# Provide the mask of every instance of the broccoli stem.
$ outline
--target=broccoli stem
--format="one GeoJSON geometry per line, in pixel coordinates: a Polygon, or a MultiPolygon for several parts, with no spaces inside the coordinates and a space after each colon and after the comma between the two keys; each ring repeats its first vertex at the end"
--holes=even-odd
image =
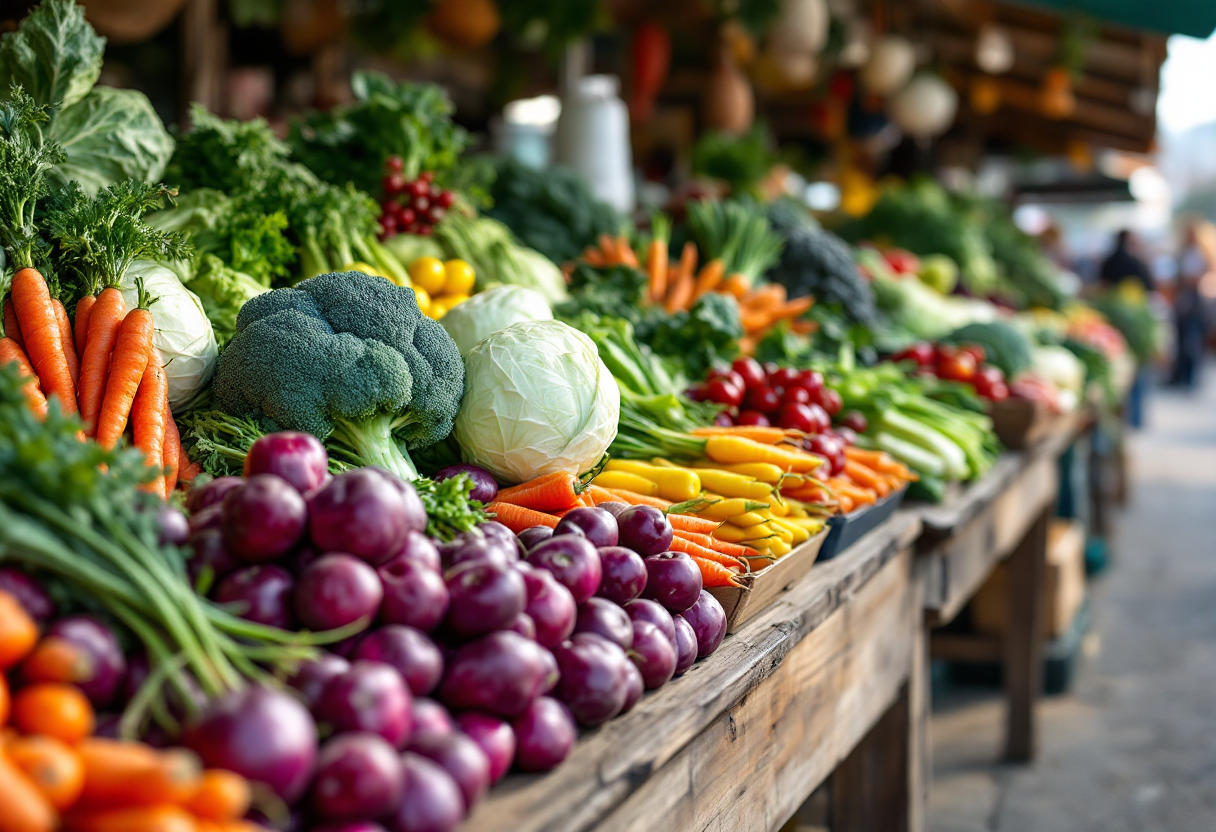
{"type": "Polygon", "coordinates": [[[362,461],[364,465],[380,467],[408,481],[416,480],[419,476],[414,465],[408,456],[400,447],[393,437],[393,415],[379,414],[368,419],[356,422],[341,420],[335,421],[335,428],[329,439],[349,446],[362,461]]]}

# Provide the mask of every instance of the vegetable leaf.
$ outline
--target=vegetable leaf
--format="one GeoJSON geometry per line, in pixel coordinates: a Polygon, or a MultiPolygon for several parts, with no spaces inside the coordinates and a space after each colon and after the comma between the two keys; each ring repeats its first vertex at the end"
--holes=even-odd
{"type": "Polygon", "coordinates": [[[98,80],[102,66],[102,58],[106,40],[96,34],[85,19],[83,8],[73,0],[43,0],[21,24],[17,31],[6,35],[0,41],[0,89],[6,89],[13,83],[19,84],[40,104],[68,108],[84,98],[98,80]]]}

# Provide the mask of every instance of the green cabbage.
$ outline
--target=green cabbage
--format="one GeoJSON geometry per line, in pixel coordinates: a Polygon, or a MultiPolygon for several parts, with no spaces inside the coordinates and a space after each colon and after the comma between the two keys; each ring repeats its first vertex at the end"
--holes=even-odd
{"type": "Polygon", "coordinates": [[[557,320],[514,324],[480,341],[466,357],[465,392],[453,432],[465,460],[489,470],[500,482],[519,483],[544,474],[565,471],[578,474],[596,465],[615,438],[620,411],[619,388],[590,338],[557,320]]]}
{"type": "Polygon", "coordinates": [[[513,324],[529,321],[544,321],[553,319],[553,313],[543,295],[529,288],[514,286],[499,286],[476,295],[469,300],[453,308],[439,321],[455,342],[462,356],[467,356],[468,352],[481,340],[513,324]]]}

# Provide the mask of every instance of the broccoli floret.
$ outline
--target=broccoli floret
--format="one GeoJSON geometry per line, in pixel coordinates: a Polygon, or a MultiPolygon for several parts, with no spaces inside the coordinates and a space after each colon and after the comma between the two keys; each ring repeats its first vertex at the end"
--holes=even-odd
{"type": "Polygon", "coordinates": [[[944,340],[960,345],[975,344],[984,348],[987,361],[1001,369],[1007,377],[1012,379],[1029,367],[1032,361],[1033,344],[1027,335],[1010,323],[1004,321],[975,322],[956,330],[944,340]]]}
{"type": "Polygon", "coordinates": [[[418,476],[406,449],[432,445],[450,434],[463,390],[463,363],[453,340],[439,324],[421,315],[413,291],[359,272],[322,274],[290,289],[278,289],[251,299],[241,310],[236,323],[236,333],[219,359],[214,390],[216,406],[234,416],[259,418],[269,430],[286,429],[300,430],[348,447],[363,464],[380,466],[410,480],[418,476]]]}

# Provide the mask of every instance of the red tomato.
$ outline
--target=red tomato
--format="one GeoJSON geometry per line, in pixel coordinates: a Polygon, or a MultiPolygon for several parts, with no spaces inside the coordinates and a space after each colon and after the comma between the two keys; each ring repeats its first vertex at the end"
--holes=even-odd
{"type": "Polygon", "coordinates": [[[824,387],[824,377],[820,372],[813,370],[804,370],[799,373],[797,384],[808,391],[814,396],[824,387]]]}
{"type": "Polygon", "coordinates": [[[991,384],[998,382],[1004,383],[1006,380],[1003,371],[998,367],[991,365],[986,365],[976,369],[976,378],[983,377],[991,384]]]}
{"type": "Polygon", "coordinates": [[[751,386],[746,381],[742,375],[730,368],[717,368],[710,371],[707,377],[707,381],[711,382],[716,379],[723,379],[728,381],[735,386],[745,390],[751,386]]]}
{"type": "Polygon", "coordinates": [[[389,173],[402,173],[403,169],[403,161],[401,157],[395,155],[389,157],[386,161],[386,168],[389,173]]]}
{"type": "Polygon", "coordinates": [[[835,429],[834,433],[846,447],[850,447],[856,444],[857,438],[857,432],[850,428],[843,425],[835,429]]]}
{"type": "Polygon", "coordinates": [[[783,405],[798,404],[808,404],[813,401],[812,394],[806,388],[799,386],[795,386],[785,389],[781,397],[783,405]]]}
{"type": "Polygon", "coordinates": [[[393,213],[386,213],[381,216],[379,221],[385,233],[394,233],[398,230],[399,224],[397,215],[393,213]]]}
{"type": "Polygon", "coordinates": [[[783,405],[778,416],[778,425],[783,428],[798,430],[809,433],[813,432],[815,424],[815,417],[812,411],[812,406],[807,404],[792,403],[783,405]]]}
{"type": "Polygon", "coordinates": [[[913,360],[920,366],[927,366],[933,363],[935,356],[935,351],[933,345],[926,342],[919,342],[894,355],[894,360],[899,361],[913,360]]]}
{"type": "Polygon", "coordinates": [[[830,388],[824,387],[819,392],[817,398],[817,402],[826,412],[829,417],[833,417],[841,412],[843,406],[843,402],[842,398],[838,392],[830,388]]]}
{"type": "Polygon", "coordinates": [[[960,351],[956,354],[940,358],[937,365],[937,372],[939,377],[944,379],[965,382],[972,381],[976,372],[976,363],[974,357],[969,353],[960,351]]]}
{"type": "Polygon", "coordinates": [[[992,384],[988,398],[995,402],[1004,401],[1010,397],[1010,390],[1005,382],[1000,381],[992,384]]]}
{"type": "Polygon", "coordinates": [[[695,402],[702,402],[706,400],[706,385],[696,385],[688,388],[685,392],[685,396],[695,402]]]}
{"type": "Polygon", "coordinates": [[[793,386],[799,381],[799,373],[796,369],[787,367],[782,367],[773,372],[768,375],[769,384],[774,386],[787,387],[793,386]]]}
{"type": "Polygon", "coordinates": [[[762,366],[765,372],[766,377],[771,374],[777,371],[778,365],[774,362],[765,362],[762,366]]]}
{"type": "Polygon", "coordinates": [[[810,451],[826,459],[831,469],[830,474],[835,475],[843,471],[845,460],[843,444],[837,437],[825,434],[818,434],[809,438],[807,444],[810,451]]]}
{"type": "Polygon", "coordinates": [[[750,426],[769,427],[771,423],[767,416],[754,410],[744,410],[739,413],[735,423],[741,426],[750,426]]]}
{"type": "Polygon", "coordinates": [[[857,433],[865,433],[868,427],[868,421],[864,415],[856,410],[852,410],[844,414],[840,421],[843,426],[857,433]]]}
{"type": "Polygon", "coordinates": [[[778,394],[769,386],[760,386],[749,389],[744,397],[747,408],[769,414],[776,412],[781,404],[778,394]]]}
{"type": "Polygon", "coordinates": [[[766,374],[761,364],[753,358],[743,357],[733,361],[732,370],[740,376],[747,388],[764,384],[766,380],[766,374]]]}
{"type": "Polygon", "coordinates": [[[977,365],[983,364],[986,359],[986,351],[982,346],[974,344],[969,344],[961,347],[961,351],[970,354],[974,359],[977,365]]]}
{"type": "Polygon", "coordinates": [[[736,407],[742,403],[744,393],[742,386],[737,386],[729,380],[721,377],[714,379],[707,384],[705,392],[706,397],[709,401],[731,407],[736,407]]]}
{"type": "Polygon", "coordinates": [[[435,203],[440,207],[444,209],[451,208],[455,200],[455,194],[451,191],[442,191],[435,196],[435,203]]]}
{"type": "Polygon", "coordinates": [[[919,270],[919,257],[911,252],[903,249],[890,249],[882,253],[887,263],[897,274],[916,274],[919,270]]]}
{"type": "Polygon", "coordinates": [[[406,183],[403,176],[399,172],[386,174],[382,179],[382,186],[386,194],[390,196],[396,195],[402,193],[406,187],[406,183]]]}

